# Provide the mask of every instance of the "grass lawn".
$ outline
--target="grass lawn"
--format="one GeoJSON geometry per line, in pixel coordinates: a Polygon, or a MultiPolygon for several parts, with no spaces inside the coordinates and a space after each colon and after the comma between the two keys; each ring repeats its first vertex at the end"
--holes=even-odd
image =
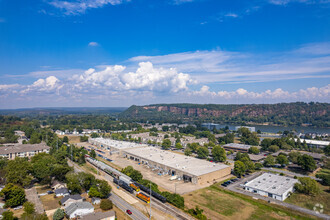
{"type": "Polygon", "coordinates": [[[37,186],[36,189],[38,193],[38,194],[45,193],[50,190],[53,190],[47,185],[43,185],[41,186],[37,186]]]}
{"type": "Polygon", "coordinates": [[[313,210],[314,206],[317,204],[322,204],[323,206],[323,213],[330,215],[330,198],[329,187],[324,186],[320,184],[319,184],[321,191],[321,193],[319,195],[315,196],[311,196],[300,193],[296,193],[292,194],[289,198],[284,201],[290,203],[291,203],[305,208],[313,210]]]}
{"type": "Polygon", "coordinates": [[[236,193],[223,189],[219,187],[219,182],[209,187],[204,188],[193,192],[189,194],[184,195],[185,200],[185,204],[188,209],[193,208],[197,205],[204,210],[204,214],[206,215],[208,219],[249,219],[253,220],[260,219],[313,219],[313,217],[309,216],[308,217],[289,209],[273,204],[269,204],[265,201],[261,200],[256,200],[248,196],[236,193]]]}
{"type": "Polygon", "coordinates": [[[59,205],[59,201],[63,198],[62,197],[54,198],[54,194],[48,194],[50,195],[41,196],[40,199],[43,205],[45,210],[49,210],[56,209],[62,207],[59,205]]]}

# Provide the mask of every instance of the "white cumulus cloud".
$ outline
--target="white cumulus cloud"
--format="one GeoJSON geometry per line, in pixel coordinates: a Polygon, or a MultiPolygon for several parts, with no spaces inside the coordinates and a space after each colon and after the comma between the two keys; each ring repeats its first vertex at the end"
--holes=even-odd
{"type": "Polygon", "coordinates": [[[21,93],[24,94],[30,92],[41,92],[48,93],[55,92],[58,94],[61,88],[63,88],[64,85],[61,83],[59,79],[54,76],[50,76],[45,79],[39,79],[32,84],[27,86],[26,89],[22,90],[21,93]]]}
{"type": "Polygon", "coordinates": [[[92,68],[86,71],[81,75],[75,75],[72,79],[75,83],[75,89],[83,89],[87,87],[90,87],[94,89],[113,90],[118,91],[127,91],[131,90],[138,91],[170,92],[174,93],[185,90],[188,90],[188,85],[194,82],[190,76],[190,75],[178,72],[175,68],[155,68],[151,62],[139,62],[139,68],[134,72],[125,72],[126,67],[121,65],[107,66],[105,69],[98,71],[92,68]]]}
{"type": "Polygon", "coordinates": [[[96,42],[91,42],[87,45],[93,47],[98,46],[100,45],[96,42]]]}

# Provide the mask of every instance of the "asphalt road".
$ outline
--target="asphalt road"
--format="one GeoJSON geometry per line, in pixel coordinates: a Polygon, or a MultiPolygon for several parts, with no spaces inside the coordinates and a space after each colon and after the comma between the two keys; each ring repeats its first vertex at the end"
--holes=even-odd
{"type": "Polygon", "coordinates": [[[124,212],[126,213],[126,210],[129,209],[132,213],[132,215],[130,215],[131,218],[135,220],[148,220],[148,218],[142,213],[138,210],[136,209],[124,200],[120,198],[120,197],[113,193],[112,193],[110,197],[109,198],[113,203],[115,205],[124,212]]]}
{"type": "MultiPolygon", "coordinates": [[[[126,213],[126,210],[130,210],[132,213],[132,215],[128,215],[134,220],[148,220],[148,216],[147,218],[143,213],[136,209],[124,200],[119,197],[119,196],[112,192],[110,197],[109,198],[115,205],[125,213],[126,213]]],[[[68,160],[68,164],[71,166],[73,166],[75,172],[84,172],[80,167],[68,160]]],[[[106,178],[109,180],[110,182],[110,178],[106,178]]]]}

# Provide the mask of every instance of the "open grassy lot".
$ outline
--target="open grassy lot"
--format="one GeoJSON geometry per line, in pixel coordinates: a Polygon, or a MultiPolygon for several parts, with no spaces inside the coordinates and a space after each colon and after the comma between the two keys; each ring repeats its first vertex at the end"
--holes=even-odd
{"type": "Polygon", "coordinates": [[[312,210],[316,204],[320,204],[323,205],[323,213],[330,215],[330,196],[329,187],[324,186],[320,184],[319,184],[321,191],[320,195],[315,196],[311,196],[300,193],[296,193],[292,194],[289,198],[284,201],[290,203],[312,210]]]}
{"type": "Polygon", "coordinates": [[[204,210],[204,214],[206,215],[208,219],[249,219],[253,220],[260,219],[313,219],[313,216],[304,216],[301,214],[292,210],[273,204],[269,204],[265,201],[261,200],[256,200],[248,196],[236,193],[223,189],[219,187],[219,182],[209,187],[184,195],[185,201],[185,205],[189,208],[193,208],[197,205],[204,210]]]}
{"type": "Polygon", "coordinates": [[[50,210],[60,208],[59,202],[62,198],[63,197],[54,198],[54,194],[48,194],[50,195],[41,196],[40,199],[43,205],[45,210],[50,210]]]}
{"type": "Polygon", "coordinates": [[[97,174],[97,172],[96,168],[95,168],[91,165],[87,163],[84,164],[80,167],[82,167],[86,169],[86,170],[91,172],[95,174],[97,174]]]}

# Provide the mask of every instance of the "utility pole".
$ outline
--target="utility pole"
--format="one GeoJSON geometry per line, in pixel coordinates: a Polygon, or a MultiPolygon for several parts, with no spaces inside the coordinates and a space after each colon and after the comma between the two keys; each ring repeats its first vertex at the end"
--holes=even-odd
{"type": "Polygon", "coordinates": [[[150,206],[150,220],[151,220],[151,215],[152,217],[151,212],[151,183],[149,183],[150,185],[150,204],[149,202],[150,206]]]}

